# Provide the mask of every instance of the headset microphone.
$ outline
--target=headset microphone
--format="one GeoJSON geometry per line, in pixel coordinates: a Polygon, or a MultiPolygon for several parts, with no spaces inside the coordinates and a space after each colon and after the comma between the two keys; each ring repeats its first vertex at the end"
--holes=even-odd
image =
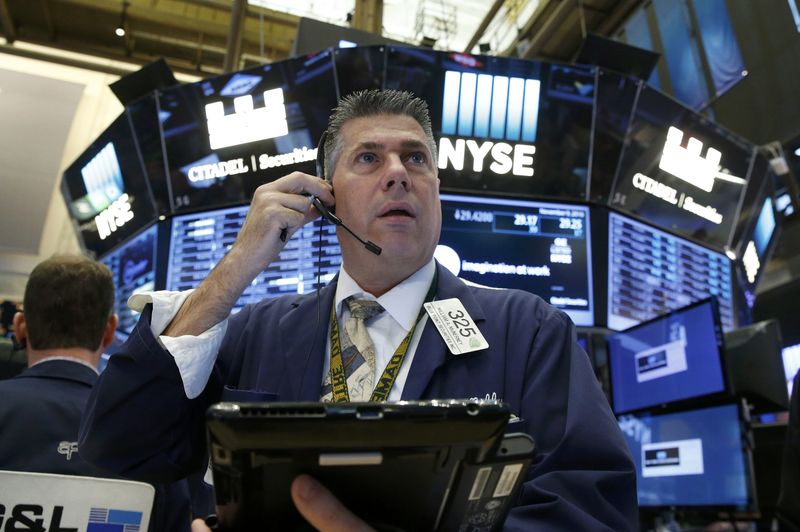
{"type": "Polygon", "coordinates": [[[354,233],[351,229],[344,224],[340,218],[333,213],[315,196],[310,196],[311,202],[321,214],[324,218],[334,225],[339,226],[343,228],[362,244],[366,247],[365,248],[376,255],[380,255],[382,250],[378,245],[370,241],[365,241],[354,233]]]}
{"type": "MultiPolygon", "coordinates": [[[[369,251],[376,255],[380,255],[382,250],[378,245],[370,241],[366,241],[358,236],[337,216],[315,196],[311,195],[309,197],[311,202],[320,213],[322,217],[335,226],[340,226],[344,229],[364,246],[369,251]]],[[[318,143],[316,163],[316,172],[318,177],[324,179],[324,146],[327,136],[327,130],[322,133],[318,143]]],[[[286,242],[287,234],[287,228],[282,228],[280,235],[281,241],[286,242]]]]}

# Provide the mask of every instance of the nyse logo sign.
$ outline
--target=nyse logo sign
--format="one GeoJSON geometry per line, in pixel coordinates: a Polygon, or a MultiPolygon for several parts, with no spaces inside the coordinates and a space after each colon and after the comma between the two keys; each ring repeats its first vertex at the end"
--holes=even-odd
{"type": "Polygon", "coordinates": [[[442,115],[442,134],[466,137],[477,137],[531,143],[535,142],[538,122],[540,91],[540,80],[447,71],[445,75],[442,115]]]}
{"type": "Polygon", "coordinates": [[[226,115],[223,102],[219,101],[207,104],[205,108],[209,137],[210,148],[213,150],[281,136],[288,134],[288,125],[285,112],[283,89],[277,88],[263,92],[264,106],[256,109],[251,95],[244,95],[233,99],[235,113],[226,115]]]}
{"type": "Polygon", "coordinates": [[[467,167],[476,172],[483,172],[485,168],[499,175],[534,176],[533,159],[536,149],[532,143],[536,141],[540,93],[540,80],[452,71],[446,71],[445,76],[442,116],[442,137],[439,143],[439,153],[438,168],[460,171],[467,167]],[[481,142],[470,139],[451,139],[447,135],[495,139],[481,142]]]}
{"type": "Polygon", "coordinates": [[[440,169],[452,168],[461,172],[465,166],[465,162],[468,154],[472,162],[471,169],[475,172],[482,172],[488,158],[488,169],[497,174],[504,175],[511,173],[516,176],[527,177],[533,176],[533,156],[535,152],[535,146],[520,144],[513,145],[503,142],[496,143],[489,141],[479,143],[474,140],[456,139],[454,143],[450,138],[441,137],[438,149],[439,154],[438,165],[440,169]]]}
{"type": "Polygon", "coordinates": [[[97,215],[94,220],[101,240],[106,238],[126,223],[133,219],[134,216],[127,192],[117,199],[106,209],[97,215]]]}
{"type": "Polygon", "coordinates": [[[123,194],[124,188],[121,169],[113,143],[108,142],[81,170],[82,179],[86,190],[86,196],[95,213],[102,210],[123,194]]]}
{"type": "Polygon", "coordinates": [[[659,168],[686,182],[707,192],[711,192],[720,167],[721,152],[709,146],[705,157],[700,156],[704,143],[693,137],[689,137],[686,149],[681,146],[684,134],[679,128],[670,127],[659,164],[659,168]]]}

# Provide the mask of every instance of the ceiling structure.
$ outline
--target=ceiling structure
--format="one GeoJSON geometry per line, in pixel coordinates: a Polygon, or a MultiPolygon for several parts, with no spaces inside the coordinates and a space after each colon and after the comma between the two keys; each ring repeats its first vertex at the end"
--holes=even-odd
{"type": "MultiPolygon", "coordinates": [[[[42,51],[31,52],[18,44],[29,43],[142,65],[163,56],[175,71],[204,77],[282,59],[289,56],[299,20],[298,16],[261,6],[269,5],[269,1],[217,0],[0,0],[0,34],[6,41],[0,45],[0,52],[45,59],[42,51]],[[117,36],[114,30],[122,21],[126,30],[124,37],[117,36]]],[[[468,31],[472,38],[462,51],[477,51],[477,45],[486,41],[485,33],[504,24],[506,29],[505,48],[493,54],[567,61],[574,59],[587,31],[609,36],[643,0],[501,0],[476,2],[471,0],[415,0],[417,14],[436,5],[483,15],[482,21],[475,16],[466,23],[475,25],[474,29],[462,26],[458,31],[468,31]]],[[[385,12],[383,0],[355,0],[353,22],[370,19],[359,14],[385,12]]],[[[305,0],[296,4],[309,6],[309,12],[313,12],[314,0],[305,0]]],[[[412,33],[407,39],[410,44],[417,44],[412,33]]]]}
{"type": "Polygon", "coordinates": [[[436,48],[478,53],[479,44],[491,45],[491,54],[571,61],[576,55],[586,32],[612,33],[643,0],[348,0],[164,0],[0,0],[0,122],[15,125],[0,136],[0,187],[8,194],[0,194],[0,208],[14,224],[14,231],[0,235],[0,295],[21,297],[29,270],[46,254],[73,250],[71,232],[57,187],[62,164],[85,140],[82,136],[104,113],[90,106],[102,104],[108,112],[112,106],[95,89],[163,56],[181,81],[191,81],[289,57],[301,16],[317,15],[325,22],[345,24],[351,9],[353,28],[379,30],[391,39],[418,44],[422,35],[436,38],[436,48]],[[440,13],[443,20],[456,11],[449,23],[458,24],[431,36],[430,24],[440,13]],[[75,73],[60,79],[54,72],[60,69],[84,73],[70,67],[91,70],[95,81],[75,73]],[[79,105],[97,116],[75,126],[79,105]],[[280,2],[293,4],[292,14],[282,12],[280,2]],[[121,22],[127,30],[123,38],[114,33],[121,22]],[[21,62],[29,66],[17,71],[21,62]],[[404,35],[397,27],[408,29],[404,35]]]}

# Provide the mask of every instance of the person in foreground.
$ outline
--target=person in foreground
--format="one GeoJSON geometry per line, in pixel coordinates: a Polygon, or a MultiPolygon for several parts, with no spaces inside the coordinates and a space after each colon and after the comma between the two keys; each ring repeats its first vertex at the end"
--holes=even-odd
{"type": "MultiPolygon", "coordinates": [[[[104,265],[84,257],[71,255],[56,255],[40,263],[32,270],[25,288],[23,312],[18,312],[13,316],[16,340],[25,347],[29,367],[15,377],[0,382],[0,469],[5,470],[113,478],[117,475],[89,463],[79,450],[78,437],[81,416],[93,386],[98,381],[98,367],[101,355],[113,340],[118,319],[114,311],[114,285],[111,271],[104,265]]],[[[189,494],[186,482],[181,480],[166,486],[157,485],[150,531],[173,530],[190,526],[189,494]]]]}
{"type": "MultiPolygon", "coordinates": [[[[192,293],[136,295],[129,303],[143,311],[140,321],[120,353],[111,359],[92,395],[82,423],[81,450],[94,463],[135,478],[173,480],[202,469],[205,463],[204,410],[234,389],[238,400],[326,401],[331,400],[419,400],[441,398],[496,398],[507,402],[519,420],[513,430],[529,433],[537,443],[537,453],[505,526],[508,530],[628,530],[637,528],[635,473],[630,454],[585,354],[576,343],[574,327],[568,317],[533,294],[466,284],[432,259],[442,225],[435,147],[426,103],[408,93],[393,91],[363,91],[344,98],[331,116],[325,144],[325,180],[298,171],[258,188],[235,244],[207,278],[192,293]],[[266,299],[229,317],[233,304],[254,278],[279,256],[285,237],[321,215],[308,199],[311,194],[330,207],[356,234],[381,246],[382,253],[375,255],[338,227],[343,263],[338,276],[316,296],[312,294],[266,299]],[[431,297],[438,301],[456,298],[487,341],[488,348],[454,356],[421,307],[431,297]],[[355,347],[362,354],[345,382],[341,363],[355,347]],[[400,367],[389,389],[376,389],[387,364],[400,367]],[[371,341],[364,343],[364,327],[371,341]],[[370,307],[370,318],[361,312],[370,307]]],[[[291,490],[299,511],[320,530],[350,528],[358,519],[347,512],[331,512],[332,495],[308,477],[298,477],[291,490]],[[319,514],[333,517],[315,522],[319,514]]]]}

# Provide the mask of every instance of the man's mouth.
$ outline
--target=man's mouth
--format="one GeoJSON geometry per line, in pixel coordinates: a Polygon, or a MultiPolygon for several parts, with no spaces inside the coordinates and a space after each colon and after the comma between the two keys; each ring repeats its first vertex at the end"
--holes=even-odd
{"type": "Polygon", "coordinates": [[[405,210],[401,209],[392,209],[379,216],[384,217],[403,216],[413,218],[413,215],[409,212],[405,210]]]}

